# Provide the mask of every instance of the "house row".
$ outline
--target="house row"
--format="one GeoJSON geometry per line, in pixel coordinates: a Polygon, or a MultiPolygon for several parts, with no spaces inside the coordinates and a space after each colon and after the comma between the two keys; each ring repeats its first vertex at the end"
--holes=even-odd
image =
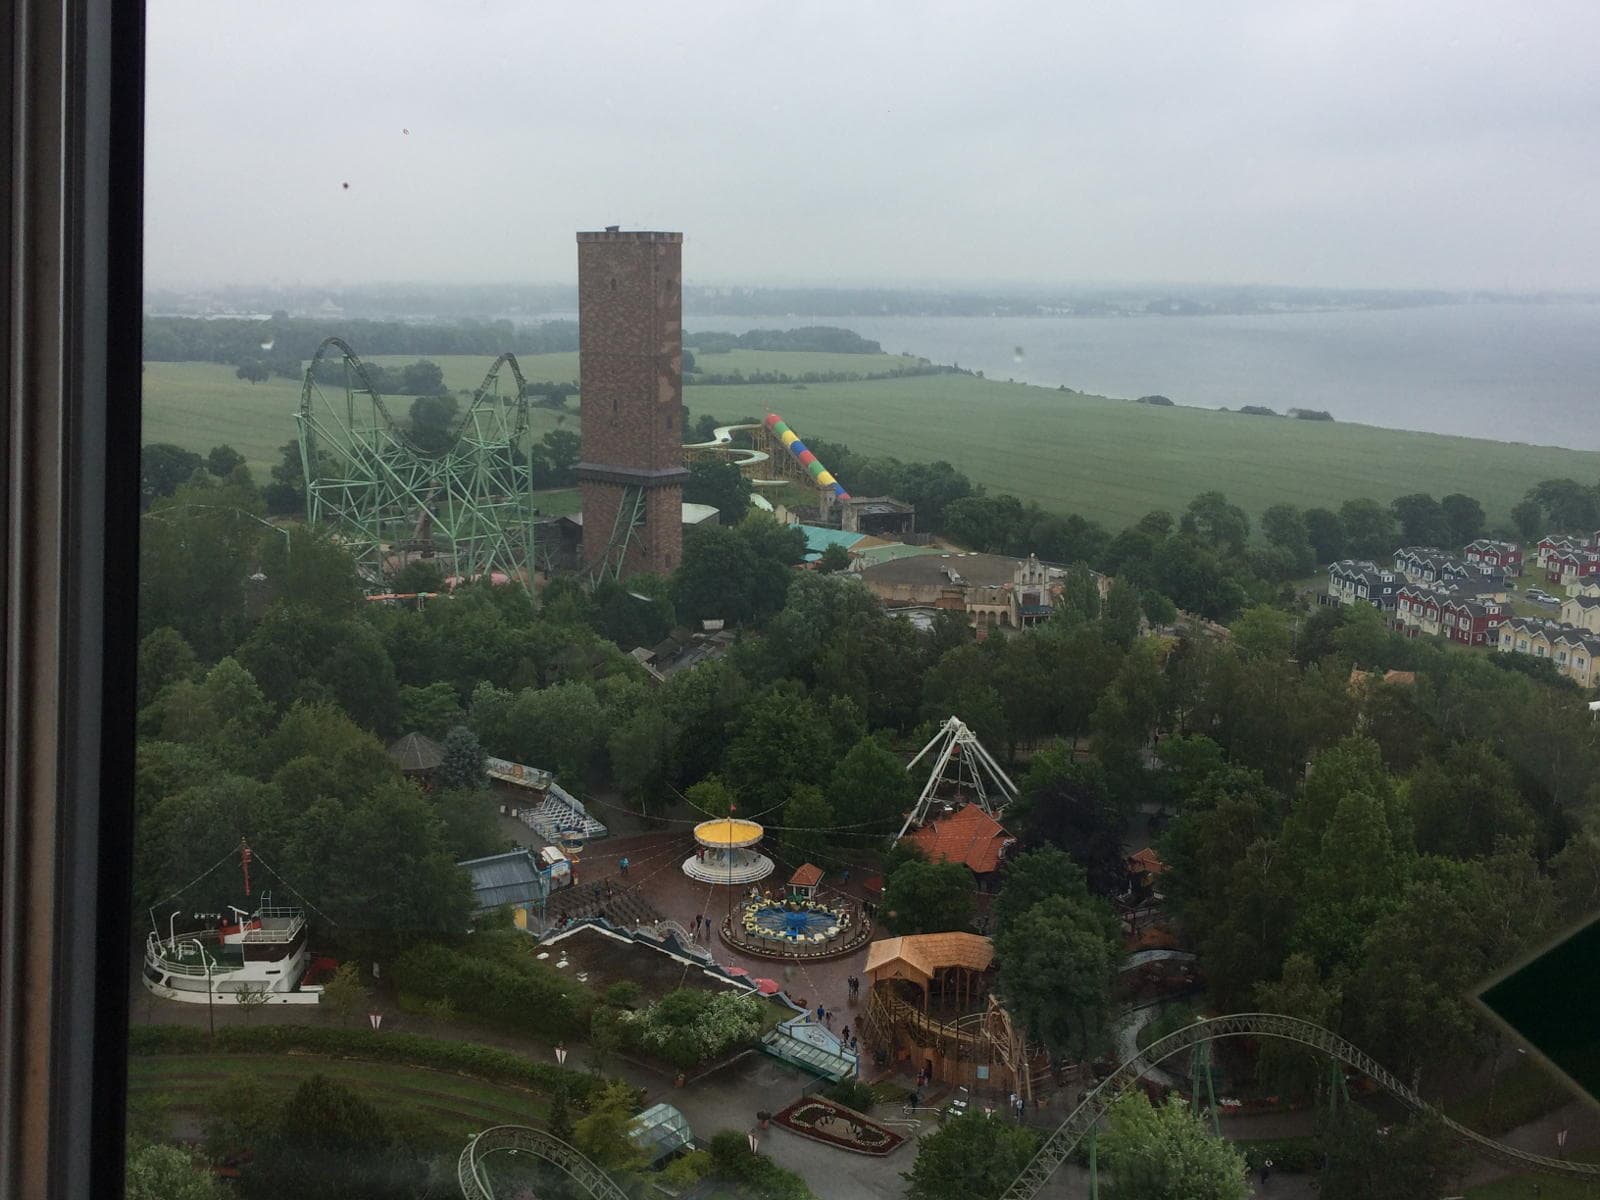
{"type": "Polygon", "coordinates": [[[1330,564],[1328,590],[1319,602],[1333,605],[1360,603],[1369,603],[1385,612],[1394,611],[1398,591],[1408,582],[1399,572],[1382,567],[1370,560],[1344,559],[1330,564]]]}
{"type": "Polygon", "coordinates": [[[1481,558],[1475,562],[1436,547],[1408,546],[1396,550],[1393,557],[1394,571],[1414,583],[1444,583],[1467,580],[1490,575],[1503,579],[1504,572],[1493,569],[1481,558]]]}
{"type": "Polygon", "coordinates": [[[1516,543],[1486,539],[1477,539],[1463,548],[1462,557],[1469,562],[1476,565],[1487,574],[1497,574],[1508,577],[1520,576],[1523,572],[1524,550],[1516,543]]]}
{"type": "Polygon", "coordinates": [[[1441,635],[1469,646],[1493,646],[1497,644],[1497,630],[1512,614],[1504,599],[1489,595],[1475,595],[1470,588],[1433,588],[1423,584],[1408,583],[1397,592],[1394,616],[1395,627],[1409,636],[1441,635]]]}
{"type": "Polygon", "coordinates": [[[1586,689],[1600,681],[1600,671],[1595,662],[1600,655],[1600,635],[1591,628],[1536,618],[1516,617],[1503,623],[1498,630],[1498,648],[1501,652],[1527,654],[1552,661],[1559,671],[1586,689]]]}

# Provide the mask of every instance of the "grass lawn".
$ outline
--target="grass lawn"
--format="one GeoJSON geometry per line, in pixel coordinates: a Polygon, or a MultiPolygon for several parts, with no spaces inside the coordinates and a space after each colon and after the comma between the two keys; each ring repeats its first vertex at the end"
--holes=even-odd
{"type": "Polygon", "coordinates": [[[533,494],[533,503],[542,515],[559,516],[581,511],[581,497],[579,489],[572,488],[537,491],[533,494]]]}
{"type": "MultiPolygon", "coordinates": [[[[1464,1195],[1470,1200],[1536,1200],[1591,1200],[1600,1193],[1600,1184],[1593,1180],[1580,1180],[1539,1174],[1530,1172],[1506,1176],[1491,1182],[1466,1189],[1464,1195]]],[[[1576,1151],[1570,1157],[1573,1161],[1590,1162],[1600,1160],[1600,1151],[1576,1151]]]]}
{"type": "MultiPolygon", "coordinates": [[[[243,456],[258,484],[270,481],[270,468],[281,461],[281,446],[297,436],[295,417],[300,404],[301,382],[276,378],[255,385],[235,377],[233,368],[215,363],[145,363],[143,378],[143,443],[166,442],[203,454],[216,445],[229,444],[243,456]]],[[[445,371],[447,386],[475,389],[493,360],[464,356],[442,356],[435,359],[445,371]]],[[[533,406],[530,410],[530,434],[536,440],[559,425],[577,430],[577,415],[533,406]]],[[[411,397],[385,398],[391,412],[402,417],[410,406],[411,397]]],[[[416,356],[396,356],[393,361],[410,363],[416,356]]],[[[571,358],[575,366],[577,355],[553,355],[540,358],[571,358]]],[[[501,384],[512,383],[508,373],[501,384]]]]}
{"type": "Polygon", "coordinates": [[[857,452],[893,455],[904,460],[948,460],[993,491],[1008,491],[1057,512],[1077,512],[1119,529],[1155,507],[1179,512],[1196,493],[1217,487],[1254,516],[1276,502],[1335,507],[1349,498],[1368,497],[1384,502],[1417,490],[1439,496],[1458,491],[1478,497],[1492,522],[1504,521],[1527,488],[1542,478],[1568,476],[1588,483],[1600,475],[1600,454],[1399,431],[1344,423],[1276,420],[1195,408],[1159,407],[962,376],[946,375],[792,388],[788,385],[742,385],[688,390],[690,410],[726,417],[777,410],[802,438],[844,442],[857,452]]]}
{"type": "Polygon", "coordinates": [[[349,1085],[408,1130],[436,1134],[439,1142],[455,1142],[489,1125],[538,1123],[547,1111],[543,1098],[525,1090],[418,1067],[292,1054],[288,1055],[191,1055],[135,1057],[130,1060],[130,1090],[134,1095],[156,1093],[169,1101],[172,1110],[203,1117],[213,1097],[235,1076],[248,1075],[263,1082],[273,1093],[285,1096],[311,1075],[320,1074],[349,1085]]]}
{"type": "MultiPolygon", "coordinates": [[[[1528,487],[1546,477],[1570,477],[1587,483],[1600,476],[1600,453],[1395,431],[1341,423],[1276,420],[1184,407],[1164,408],[964,376],[942,375],[838,384],[701,386],[685,390],[689,409],[729,420],[777,411],[804,437],[846,443],[858,452],[893,455],[904,460],[947,460],[993,491],[1010,492],[1059,513],[1076,512],[1118,529],[1156,507],[1179,512],[1197,493],[1217,487],[1253,515],[1278,502],[1336,507],[1346,499],[1368,496],[1383,503],[1408,492],[1465,493],[1480,499],[1492,523],[1503,521],[1528,487]]],[[[294,436],[299,383],[276,379],[255,385],[236,379],[229,366],[197,363],[148,363],[144,375],[145,442],[168,441],[201,452],[225,442],[240,451],[261,481],[279,457],[277,448],[294,436]]],[[[837,360],[851,359],[848,369],[867,369],[894,356],[808,355],[787,352],[740,351],[707,357],[726,369],[830,369],[837,360]]],[[[450,388],[476,388],[492,360],[475,356],[435,356],[450,388]]],[[[576,354],[551,354],[519,359],[529,380],[570,380],[576,376],[576,354]]],[[[577,414],[534,408],[531,429],[534,439],[558,426],[577,429],[577,414]]],[[[380,356],[375,362],[409,363],[415,356],[380,356]]]]}
{"type": "Polygon", "coordinates": [[[1494,1137],[1519,1126],[1572,1101],[1574,1096],[1546,1070],[1534,1062],[1524,1059],[1513,1067],[1501,1071],[1493,1085],[1471,1093],[1443,1099],[1442,1107],[1446,1115],[1475,1131],[1494,1137]]]}

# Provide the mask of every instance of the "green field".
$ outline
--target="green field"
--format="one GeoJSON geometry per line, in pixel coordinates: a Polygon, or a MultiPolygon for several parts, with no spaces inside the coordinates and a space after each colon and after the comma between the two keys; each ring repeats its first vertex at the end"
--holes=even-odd
{"type": "Polygon", "coordinates": [[[1590,484],[1600,477],[1600,453],[1386,430],[1371,426],[1268,418],[1182,407],[1166,408],[964,376],[947,375],[831,385],[742,385],[688,390],[691,412],[731,416],[777,410],[802,438],[844,442],[854,451],[892,455],[903,460],[947,460],[993,491],[1012,493],[1057,512],[1076,512],[1118,529],[1154,507],[1178,511],[1197,493],[1216,488],[1254,515],[1275,502],[1335,506],[1347,499],[1366,496],[1384,502],[1409,492],[1466,493],[1480,499],[1492,522],[1503,521],[1528,487],[1542,478],[1568,476],[1590,484]]]}
{"type": "MultiPolygon", "coordinates": [[[[1216,487],[1254,515],[1275,502],[1333,506],[1357,496],[1386,501],[1411,492],[1464,492],[1481,500],[1492,523],[1503,522],[1527,488],[1540,479],[1566,476],[1588,483],[1600,478],[1600,453],[1385,430],[1371,426],[1267,418],[1181,407],[1163,408],[965,376],[942,375],[838,384],[691,386],[684,396],[693,414],[711,413],[728,420],[777,410],[805,438],[847,443],[854,451],[917,460],[947,460],[993,491],[1013,493],[1055,512],[1077,512],[1117,529],[1156,507],[1179,511],[1196,494],[1216,487]]],[[[168,441],[202,452],[224,441],[239,450],[261,480],[293,432],[300,385],[284,379],[253,385],[235,378],[231,367],[196,363],[149,363],[144,373],[145,441],[168,441]]],[[[709,357],[723,369],[804,371],[851,359],[852,370],[890,357],[739,351],[709,357]]],[[[491,361],[473,356],[437,356],[449,387],[476,388],[491,361]]],[[[571,380],[576,374],[576,354],[553,354],[520,359],[529,380],[571,380]]],[[[576,429],[576,415],[534,408],[532,434],[538,437],[558,424],[576,429]]],[[[414,356],[382,356],[373,361],[405,363],[414,356]]]]}
{"type": "Polygon", "coordinates": [[[361,1093],[366,1100],[413,1131],[426,1131],[442,1142],[460,1141],[480,1129],[497,1124],[535,1124],[543,1120],[546,1110],[544,1099],[524,1090],[424,1068],[295,1054],[289,1055],[180,1055],[130,1058],[129,1088],[134,1098],[150,1093],[169,1101],[171,1110],[204,1117],[214,1096],[235,1076],[247,1075],[260,1081],[275,1095],[287,1096],[298,1084],[316,1073],[341,1081],[361,1093]]]}
{"type": "MultiPolygon", "coordinates": [[[[229,444],[244,456],[258,483],[268,481],[270,467],[281,461],[281,445],[296,437],[295,417],[300,401],[300,382],[276,378],[255,385],[235,377],[233,368],[217,364],[152,362],[145,364],[143,376],[143,442],[169,442],[202,454],[218,444],[229,444]]],[[[448,386],[475,389],[492,361],[465,356],[440,356],[434,360],[442,366],[448,386]]],[[[532,407],[529,430],[536,439],[561,423],[576,430],[577,415],[532,407]]],[[[411,403],[410,397],[389,398],[391,412],[402,417],[411,403]]],[[[551,355],[529,360],[536,363],[545,358],[569,358],[575,363],[576,355],[551,355]]],[[[395,362],[416,362],[415,356],[398,356],[395,362]]]]}

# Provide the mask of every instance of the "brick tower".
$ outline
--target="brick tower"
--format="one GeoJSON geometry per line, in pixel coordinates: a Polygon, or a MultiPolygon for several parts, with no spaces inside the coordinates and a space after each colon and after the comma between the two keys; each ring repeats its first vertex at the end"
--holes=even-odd
{"type": "Polygon", "coordinates": [[[665,574],[676,568],[681,558],[682,528],[682,423],[681,232],[620,232],[610,227],[604,232],[578,232],[580,351],[581,460],[578,466],[583,518],[583,564],[587,574],[623,578],[641,572],[665,574]]]}

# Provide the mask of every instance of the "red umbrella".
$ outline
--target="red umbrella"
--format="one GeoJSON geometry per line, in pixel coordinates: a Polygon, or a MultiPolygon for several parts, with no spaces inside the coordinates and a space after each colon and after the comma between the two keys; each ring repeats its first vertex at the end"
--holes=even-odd
{"type": "Polygon", "coordinates": [[[761,978],[754,981],[759,993],[765,995],[771,995],[776,993],[781,990],[781,985],[775,980],[765,978],[761,978]]]}
{"type": "Polygon", "coordinates": [[[735,976],[745,976],[749,974],[747,970],[741,967],[731,965],[725,968],[728,974],[735,976]]]}

